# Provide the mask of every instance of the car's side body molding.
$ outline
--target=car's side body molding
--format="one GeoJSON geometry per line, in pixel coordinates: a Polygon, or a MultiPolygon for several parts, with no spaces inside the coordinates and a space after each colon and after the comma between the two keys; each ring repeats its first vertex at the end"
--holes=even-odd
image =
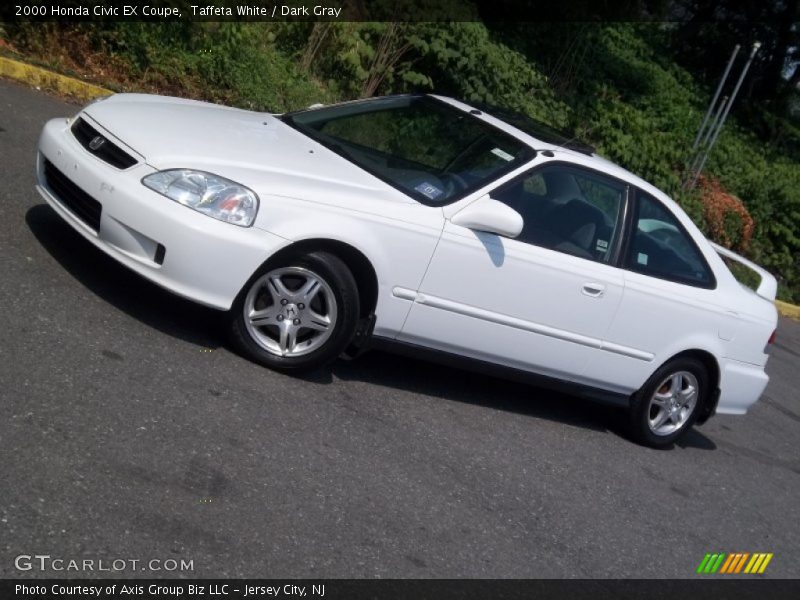
{"type": "Polygon", "coordinates": [[[597,349],[648,362],[653,361],[655,354],[591,337],[564,330],[471,306],[450,300],[400,287],[394,287],[392,292],[395,297],[432,307],[502,325],[597,349]]]}

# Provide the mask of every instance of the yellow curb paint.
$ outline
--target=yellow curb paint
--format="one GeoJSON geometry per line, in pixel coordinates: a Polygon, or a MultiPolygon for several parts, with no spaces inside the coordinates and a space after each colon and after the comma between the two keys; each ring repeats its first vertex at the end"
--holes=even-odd
{"type": "MultiPolygon", "coordinates": [[[[77,98],[79,100],[88,101],[98,97],[112,95],[114,91],[39,67],[5,57],[0,56],[0,75],[26,83],[32,86],[38,86],[77,98]]],[[[800,307],[776,299],[775,304],[780,314],[786,317],[800,320],[800,307]]]]}
{"type": "Polygon", "coordinates": [[[775,304],[780,314],[786,317],[800,320],[800,306],[790,304],[776,299],[775,304]]]}
{"type": "Polygon", "coordinates": [[[23,82],[29,85],[55,91],[59,93],[71,96],[83,101],[87,101],[97,97],[110,95],[114,92],[99,86],[22,62],[0,56],[0,75],[23,82]]]}

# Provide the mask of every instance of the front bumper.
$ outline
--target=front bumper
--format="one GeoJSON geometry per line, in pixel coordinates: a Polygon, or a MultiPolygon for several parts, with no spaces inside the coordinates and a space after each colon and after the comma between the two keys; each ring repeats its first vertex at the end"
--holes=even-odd
{"type": "Polygon", "coordinates": [[[127,170],[119,170],[86,151],[73,136],[66,119],[53,119],[46,124],[40,138],[37,159],[37,190],[61,217],[93,244],[118,261],[149,280],[183,297],[217,309],[228,310],[238,293],[257,268],[273,253],[288,243],[286,239],[256,228],[245,228],[215,220],[160,195],[141,184],[141,179],[156,170],[142,161],[127,170]],[[45,159],[72,183],[100,204],[102,209],[98,231],[94,229],[61,199],[45,177],[45,159]]]}

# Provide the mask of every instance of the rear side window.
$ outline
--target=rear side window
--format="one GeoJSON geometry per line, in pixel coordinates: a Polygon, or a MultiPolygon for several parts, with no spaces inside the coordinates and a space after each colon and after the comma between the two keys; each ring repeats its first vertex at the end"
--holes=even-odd
{"type": "Polygon", "coordinates": [[[689,285],[711,288],[715,285],[713,276],[705,260],[693,241],[672,213],[658,201],[649,195],[639,192],[633,230],[624,261],[627,269],[655,277],[689,285]]]}

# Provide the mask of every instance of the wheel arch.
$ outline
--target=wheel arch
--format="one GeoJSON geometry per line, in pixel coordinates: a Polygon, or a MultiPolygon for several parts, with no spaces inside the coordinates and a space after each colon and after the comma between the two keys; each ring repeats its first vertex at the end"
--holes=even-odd
{"type": "Polygon", "coordinates": [[[699,361],[706,369],[709,377],[707,393],[705,397],[698,416],[697,423],[701,424],[708,420],[715,412],[719,396],[719,387],[721,374],[718,360],[712,353],[705,350],[695,348],[682,351],[672,356],[662,363],[662,366],[674,360],[682,358],[693,358],[699,361]]]}
{"type": "Polygon", "coordinates": [[[278,261],[288,257],[306,254],[317,251],[323,251],[331,253],[341,259],[350,270],[356,281],[359,295],[360,317],[365,318],[373,314],[377,306],[378,294],[378,281],[376,271],[372,263],[363,252],[350,244],[342,241],[328,238],[310,238],[293,242],[282,248],[270,257],[267,262],[278,261]]]}

